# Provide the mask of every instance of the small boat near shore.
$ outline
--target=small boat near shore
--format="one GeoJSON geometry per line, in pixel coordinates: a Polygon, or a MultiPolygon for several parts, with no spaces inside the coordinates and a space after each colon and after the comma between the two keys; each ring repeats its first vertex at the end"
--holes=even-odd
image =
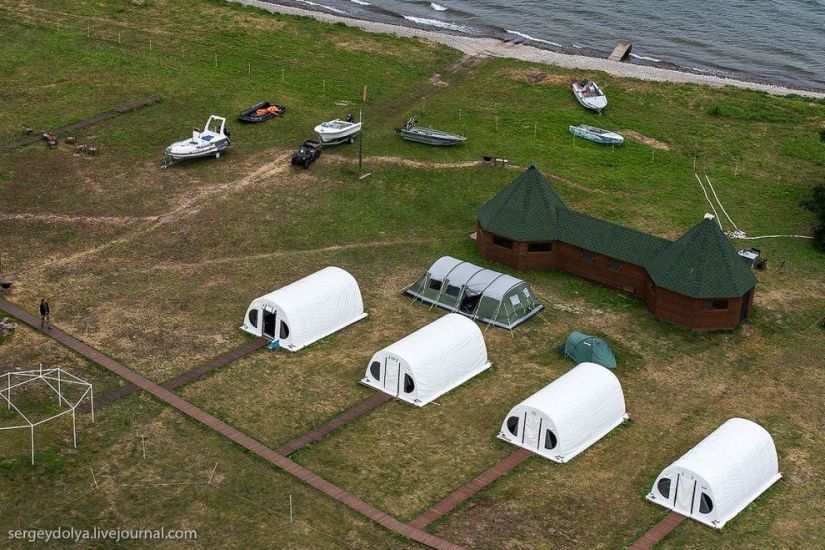
{"type": "Polygon", "coordinates": [[[207,120],[203,130],[193,129],[192,138],[179,141],[172,144],[165,149],[165,158],[161,168],[165,170],[170,166],[182,160],[211,156],[219,158],[222,151],[230,146],[230,133],[226,128],[226,118],[213,115],[207,120]]]}
{"type": "Polygon", "coordinates": [[[622,145],[624,140],[623,136],[613,132],[592,126],[584,125],[574,126],[570,125],[569,131],[576,136],[603,144],[615,145],[618,146],[622,145]]]}
{"type": "Polygon", "coordinates": [[[240,113],[237,117],[239,121],[252,123],[261,122],[277,116],[282,116],[286,109],[283,105],[279,105],[266,101],[262,101],[240,113]]]}
{"type": "Polygon", "coordinates": [[[396,128],[396,132],[401,134],[402,138],[409,141],[438,146],[448,146],[457,144],[466,140],[466,137],[430,128],[424,128],[417,126],[417,117],[412,117],[405,125],[400,128],[396,128]]]}
{"type": "Polygon", "coordinates": [[[347,142],[351,144],[354,140],[354,135],[358,133],[362,128],[362,122],[355,122],[353,116],[349,114],[345,120],[337,119],[319,124],[314,129],[323,145],[329,145],[347,142]]]}
{"type": "Polygon", "coordinates": [[[573,81],[572,86],[573,94],[581,105],[588,109],[593,110],[600,114],[603,109],[607,106],[607,99],[605,95],[595,82],[591,80],[573,81]]]}

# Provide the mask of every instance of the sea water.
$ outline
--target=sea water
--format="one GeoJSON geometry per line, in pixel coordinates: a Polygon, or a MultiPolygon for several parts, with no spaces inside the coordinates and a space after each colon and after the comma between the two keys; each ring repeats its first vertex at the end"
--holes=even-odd
{"type": "Polygon", "coordinates": [[[273,3],[356,18],[472,36],[500,38],[552,50],[606,58],[620,39],[632,42],[631,62],[654,65],[751,81],[777,84],[795,88],[825,91],[825,0],[584,0],[579,2],[528,0],[441,0],[434,2],[418,0],[269,0],[273,3]]]}

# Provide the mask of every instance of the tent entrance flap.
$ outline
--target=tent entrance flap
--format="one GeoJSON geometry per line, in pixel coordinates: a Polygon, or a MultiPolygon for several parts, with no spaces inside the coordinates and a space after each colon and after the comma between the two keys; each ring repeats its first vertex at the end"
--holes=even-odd
{"type": "Polygon", "coordinates": [[[695,499],[696,480],[688,476],[680,474],[677,477],[676,489],[674,497],[674,509],[679,512],[689,517],[693,514],[693,503],[695,499]]]}
{"type": "Polygon", "coordinates": [[[263,325],[262,330],[263,336],[272,339],[276,337],[275,333],[276,323],[276,312],[270,311],[263,309],[263,325]]]}
{"type": "Polygon", "coordinates": [[[400,378],[401,364],[399,360],[389,356],[385,358],[384,388],[386,392],[398,397],[400,391],[399,385],[400,383],[400,378]]]}

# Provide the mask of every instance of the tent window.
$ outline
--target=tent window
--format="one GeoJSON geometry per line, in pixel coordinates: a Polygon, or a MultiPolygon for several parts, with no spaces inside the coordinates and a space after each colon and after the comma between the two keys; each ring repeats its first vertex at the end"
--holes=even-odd
{"type": "Polygon", "coordinates": [[[557,438],[555,434],[549,429],[546,430],[544,447],[548,450],[554,449],[557,445],[557,438]]]}
{"type": "Polygon", "coordinates": [[[454,297],[458,297],[460,290],[460,288],[456,286],[452,285],[448,285],[445,293],[449,296],[454,297]]]}
{"type": "Polygon", "coordinates": [[[515,416],[512,416],[507,419],[507,428],[510,433],[515,436],[518,433],[519,417],[515,416]]]}
{"type": "Polygon", "coordinates": [[[608,268],[615,271],[622,271],[623,267],[623,262],[619,260],[613,259],[612,258],[608,260],[608,268]]]}
{"type": "Polygon", "coordinates": [[[280,337],[281,339],[285,339],[289,337],[289,328],[287,324],[282,321],[281,320],[280,327],[280,337]]]}
{"type": "Polygon", "coordinates": [[[370,366],[370,373],[375,380],[380,381],[381,379],[380,372],[381,374],[381,366],[379,361],[373,361],[370,366]]]}
{"type": "Polygon", "coordinates": [[[671,478],[661,478],[657,484],[657,488],[660,493],[664,498],[668,499],[670,498],[671,482],[671,478]]]}
{"type": "Polygon", "coordinates": [[[594,264],[595,255],[592,251],[582,250],[580,256],[583,262],[590,264],[594,264]]]}
{"type": "Polygon", "coordinates": [[[700,513],[706,514],[710,513],[713,509],[713,504],[712,500],[706,493],[702,493],[700,500],[700,513]]]}
{"type": "Polygon", "coordinates": [[[411,393],[415,390],[415,385],[413,379],[411,378],[409,374],[405,374],[404,379],[404,392],[407,393],[411,393]]]}
{"type": "Polygon", "coordinates": [[[540,242],[536,243],[528,243],[528,252],[550,252],[552,248],[552,243],[548,242],[540,242]]]}
{"type": "Polygon", "coordinates": [[[428,288],[432,290],[438,291],[440,290],[442,286],[442,282],[439,280],[434,279],[430,279],[428,286],[428,288]]]}
{"type": "Polygon", "coordinates": [[[720,299],[714,299],[712,300],[704,300],[703,305],[703,311],[716,310],[728,310],[729,301],[720,299]]]}
{"type": "Polygon", "coordinates": [[[504,248],[511,249],[513,248],[513,242],[512,240],[497,236],[493,236],[492,240],[493,244],[504,248]]]}
{"type": "Polygon", "coordinates": [[[253,309],[249,311],[248,317],[249,321],[253,327],[257,328],[258,326],[258,311],[257,309],[253,309]]]}

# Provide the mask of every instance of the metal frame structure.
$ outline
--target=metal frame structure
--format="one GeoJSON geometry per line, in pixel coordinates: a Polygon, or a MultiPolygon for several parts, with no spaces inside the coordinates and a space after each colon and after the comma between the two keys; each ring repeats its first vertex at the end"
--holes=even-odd
{"type": "Polygon", "coordinates": [[[73,445],[77,449],[76,424],[76,408],[88,397],[91,401],[91,408],[92,422],[94,422],[94,401],[92,384],[77,377],[58,367],[44,369],[41,363],[39,370],[21,371],[11,371],[0,375],[0,379],[5,383],[0,388],[0,396],[7,404],[7,410],[13,409],[26,423],[13,426],[0,427],[0,431],[19,429],[29,429],[31,433],[31,464],[35,463],[35,450],[34,437],[35,427],[70,413],[72,414],[73,437],[73,445]],[[13,401],[12,390],[23,388],[30,383],[43,383],[55,393],[60,407],[67,407],[57,414],[35,421],[31,420],[13,401]],[[69,401],[62,391],[65,384],[85,388],[79,398],[74,402],[69,401]]]}

